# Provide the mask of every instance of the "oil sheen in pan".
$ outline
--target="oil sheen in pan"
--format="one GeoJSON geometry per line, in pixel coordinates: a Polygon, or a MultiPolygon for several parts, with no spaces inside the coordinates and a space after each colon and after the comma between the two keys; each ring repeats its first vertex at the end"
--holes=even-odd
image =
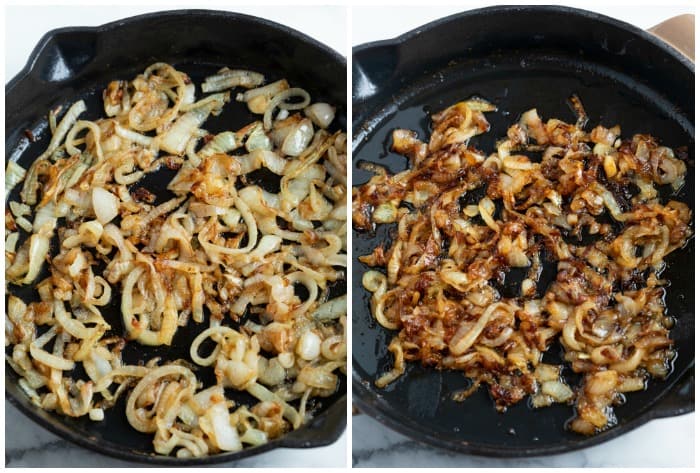
{"type": "MultiPolygon", "coordinates": [[[[474,96],[482,97],[496,105],[499,112],[486,114],[492,129],[471,142],[479,149],[492,149],[496,140],[505,135],[508,125],[517,120],[517,114],[536,106],[544,119],[554,117],[568,120],[574,117],[566,101],[573,92],[579,95],[590,118],[589,127],[601,123],[608,126],[620,123],[625,136],[652,130],[666,144],[673,147],[687,145],[692,156],[693,125],[658,93],[613,70],[591,63],[583,63],[549,55],[523,55],[493,57],[488,68],[478,61],[456,63],[381,98],[385,101],[367,116],[354,137],[353,186],[364,183],[371,175],[357,166],[360,160],[377,163],[394,172],[407,168],[406,159],[389,151],[391,129],[402,128],[418,131],[421,140],[429,137],[429,115],[458,101],[474,96]]],[[[569,406],[554,406],[535,411],[524,403],[511,407],[505,415],[497,414],[489,397],[483,388],[462,404],[450,400],[451,394],[468,386],[468,381],[459,373],[426,369],[415,363],[407,363],[407,373],[386,389],[377,389],[372,382],[392,365],[392,358],[385,350],[393,335],[370,319],[367,293],[359,282],[366,268],[356,260],[357,256],[368,253],[374,246],[390,237],[388,228],[373,234],[353,231],[353,286],[356,309],[353,313],[353,378],[376,396],[376,407],[402,423],[402,430],[414,429],[417,435],[444,438],[446,442],[469,442],[474,445],[501,444],[513,449],[559,446],[563,441],[579,444],[586,439],[565,430],[564,426],[573,413],[569,406]],[[510,433],[512,427],[518,435],[510,433]]],[[[677,324],[670,333],[680,346],[676,366],[687,366],[694,358],[691,335],[693,307],[684,294],[693,294],[692,281],[685,277],[687,262],[695,254],[692,242],[683,251],[670,255],[668,268],[662,275],[674,282],[665,297],[670,312],[677,315],[677,324]]],[[[630,394],[628,403],[615,409],[621,425],[644,414],[650,407],[681,375],[676,371],[664,381],[652,381],[646,391],[630,394]]],[[[677,198],[691,204],[694,198],[691,169],[685,186],[677,198]]],[[[562,360],[556,344],[545,357],[552,362],[562,360]]],[[[596,442],[615,434],[614,430],[602,434],[596,442]]]]}

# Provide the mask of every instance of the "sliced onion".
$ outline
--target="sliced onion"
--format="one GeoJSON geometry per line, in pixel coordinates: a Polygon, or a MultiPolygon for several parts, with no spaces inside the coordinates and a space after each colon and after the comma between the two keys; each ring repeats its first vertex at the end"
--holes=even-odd
{"type": "Polygon", "coordinates": [[[260,124],[251,131],[246,140],[245,146],[247,151],[251,152],[258,149],[267,150],[272,150],[273,147],[272,142],[265,132],[262,124],[258,122],[260,124]]]}
{"type": "Polygon", "coordinates": [[[264,129],[269,131],[272,127],[272,114],[275,108],[279,106],[282,110],[296,110],[305,108],[310,103],[310,96],[304,89],[296,88],[291,88],[280,92],[270,99],[265,110],[263,118],[264,129]],[[287,103],[286,100],[294,96],[301,97],[303,101],[295,103],[287,103]]]}
{"type": "Polygon", "coordinates": [[[6,195],[9,195],[16,185],[22,181],[25,177],[27,173],[25,169],[14,161],[9,161],[6,168],[5,183],[5,191],[6,195]]]}
{"type": "Polygon", "coordinates": [[[281,146],[282,153],[289,156],[299,156],[308,146],[314,134],[313,126],[309,120],[302,120],[286,137],[281,146]]]}
{"type": "Polygon", "coordinates": [[[29,242],[29,251],[28,255],[29,259],[29,266],[28,271],[22,282],[24,284],[29,284],[33,282],[39,274],[42,268],[50,248],[50,234],[42,233],[38,233],[31,236],[29,242]]]}
{"type": "Polygon", "coordinates": [[[209,437],[216,446],[221,450],[234,452],[242,449],[242,445],[237,431],[231,424],[229,417],[229,413],[225,403],[217,403],[209,408],[199,422],[200,427],[209,437]]]}
{"type": "Polygon", "coordinates": [[[303,421],[297,410],[287,403],[276,394],[271,392],[263,386],[257,383],[253,384],[246,389],[250,394],[261,401],[268,402],[273,402],[282,406],[284,418],[288,420],[296,430],[302,423],[303,421]]]}
{"type": "Polygon", "coordinates": [[[398,216],[398,209],[390,202],[386,202],[377,206],[372,214],[372,220],[376,223],[384,224],[385,223],[394,223],[398,216]]]}
{"type": "Polygon", "coordinates": [[[43,159],[51,155],[59,146],[66,136],[69,131],[77,121],[79,116],[87,110],[87,108],[83,100],[79,100],[72,105],[61,120],[56,129],[55,133],[54,133],[47,149],[37,160],[43,159]]]}
{"type": "Polygon", "coordinates": [[[16,246],[18,242],[19,238],[19,233],[17,232],[13,232],[8,234],[6,239],[5,246],[5,251],[11,253],[15,253],[16,251],[16,246]]]}
{"type": "Polygon", "coordinates": [[[199,157],[205,158],[220,153],[226,153],[235,149],[240,145],[234,132],[228,131],[217,134],[198,152],[199,157]]]}
{"type": "Polygon", "coordinates": [[[246,70],[230,70],[225,68],[214,76],[206,77],[202,87],[204,93],[216,92],[240,86],[249,89],[260,86],[264,81],[264,76],[259,73],[246,70]]]}
{"type": "Polygon", "coordinates": [[[556,402],[566,402],[574,397],[574,393],[570,388],[560,381],[546,381],[542,383],[541,390],[543,394],[551,396],[556,402]]]}
{"type": "Polygon", "coordinates": [[[92,193],[92,204],[97,220],[103,225],[105,225],[113,220],[119,213],[119,198],[110,192],[103,188],[95,187],[92,193]]]}
{"type": "Polygon", "coordinates": [[[506,304],[500,303],[489,305],[479,318],[476,324],[461,324],[457,331],[449,343],[450,352],[454,355],[463,355],[472,346],[488,323],[496,310],[502,307],[507,307],[506,304]]]}
{"type": "Polygon", "coordinates": [[[283,175],[287,165],[287,160],[283,158],[273,151],[265,149],[257,149],[246,155],[240,157],[241,169],[241,174],[247,174],[264,166],[277,175],[283,175]]]}
{"type": "Polygon", "coordinates": [[[115,125],[115,131],[117,135],[123,138],[143,146],[149,147],[153,142],[155,139],[149,136],[143,135],[132,130],[124,128],[118,124],[115,125]]]}
{"type": "MultiPolygon", "coordinates": [[[[160,148],[170,153],[178,155],[183,155],[187,144],[193,136],[195,132],[204,122],[217,105],[216,103],[210,102],[198,108],[194,108],[178,118],[166,132],[159,136],[159,142],[160,148]]],[[[228,101],[222,94],[221,102],[228,101]]]]}
{"type": "Polygon", "coordinates": [[[330,300],[319,306],[312,314],[312,318],[321,321],[337,319],[346,314],[347,312],[347,295],[343,295],[330,300]]]}
{"type": "Polygon", "coordinates": [[[313,123],[323,129],[327,129],[335,118],[335,108],[326,103],[314,103],[304,109],[305,115],[312,120],[313,123]]]}
{"type": "Polygon", "coordinates": [[[104,410],[100,408],[94,408],[89,410],[89,416],[90,420],[95,421],[100,421],[104,420],[104,410]]]}
{"type": "Polygon", "coordinates": [[[310,365],[306,365],[300,372],[297,378],[298,382],[305,384],[306,386],[318,389],[326,389],[330,390],[335,388],[338,380],[337,376],[320,367],[314,367],[310,365]]]}
{"type": "Polygon", "coordinates": [[[484,99],[480,98],[473,98],[466,101],[467,107],[474,111],[485,112],[490,112],[497,111],[497,107],[484,99]]]}
{"type": "Polygon", "coordinates": [[[268,442],[268,438],[267,433],[261,430],[253,428],[248,428],[240,438],[241,442],[249,445],[256,446],[264,444],[268,442]]]}
{"type": "Polygon", "coordinates": [[[321,338],[314,332],[309,330],[304,332],[297,343],[296,352],[301,358],[308,361],[316,359],[320,355],[321,349],[321,338]]]}
{"type": "Polygon", "coordinates": [[[193,104],[195,101],[195,95],[196,89],[194,83],[190,83],[185,86],[183,99],[182,100],[182,106],[193,104]]]}
{"type": "Polygon", "coordinates": [[[264,86],[249,90],[244,93],[239,95],[236,99],[247,103],[249,110],[254,113],[263,114],[267,108],[269,100],[278,93],[289,88],[288,82],[284,79],[283,79],[264,86]]]}

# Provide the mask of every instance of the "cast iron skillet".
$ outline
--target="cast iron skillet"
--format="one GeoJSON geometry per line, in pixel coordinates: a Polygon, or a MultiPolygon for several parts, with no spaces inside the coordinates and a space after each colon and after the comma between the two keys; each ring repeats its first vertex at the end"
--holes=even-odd
{"type": "MultiPolygon", "coordinates": [[[[263,19],[227,12],[200,10],[182,10],[143,15],[92,28],[64,28],[47,33],[32,53],[25,68],[6,85],[6,159],[17,159],[26,169],[48,144],[47,112],[57,105],[67,106],[82,97],[88,106],[87,119],[94,119],[102,114],[101,92],[110,80],[131,79],[153,62],[164,61],[189,74],[196,84],[223,66],[245,68],[263,72],[270,81],[284,78],[308,91],[314,100],[329,102],[337,106],[337,127],[346,127],[346,59],[302,33],[263,19]],[[24,134],[28,129],[39,141],[31,143],[24,134]]],[[[335,395],[316,402],[316,417],[304,428],[259,447],[196,459],[157,456],[152,453],[152,436],[139,433],[129,426],[124,413],[125,397],[113,408],[106,411],[104,422],[92,422],[86,417],[74,419],[41,410],[32,405],[18,386],[16,373],[6,365],[6,393],[9,400],[31,419],[62,437],[93,450],[127,460],[169,465],[208,464],[236,460],[276,448],[302,448],[323,446],[333,442],[341,435],[346,423],[346,382],[344,377],[335,395]]],[[[172,347],[145,348],[128,345],[123,354],[125,362],[136,363],[160,356],[166,359],[189,359],[189,343],[204,327],[191,324],[178,330],[172,347]]],[[[210,132],[236,129],[255,119],[243,104],[236,102],[226,105],[222,114],[207,121],[205,125],[210,132]]],[[[147,179],[146,187],[156,192],[159,202],[169,199],[166,186],[173,174],[167,171],[160,171],[147,179]]],[[[119,334],[121,325],[116,297],[111,311],[105,311],[105,317],[119,334]]],[[[274,187],[277,181],[262,171],[253,177],[263,187],[274,187]]],[[[213,384],[213,372],[201,369],[197,373],[200,380],[213,384]]],[[[37,294],[30,287],[21,294],[26,301],[36,300],[37,294]]],[[[346,284],[344,280],[333,287],[335,295],[346,293],[346,284]]],[[[246,393],[227,392],[238,401],[252,400],[246,393]]],[[[19,185],[10,197],[15,199],[19,191],[19,185]]]]}
{"type": "MultiPolygon", "coordinates": [[[[473,142],[479,149],[493,149],[493,144],[524,111],[535,106],[544,118],[575,119],[566,98],[577,92],[590,118],[590,126],[620,124],[625,136],[649,131],[671,147],[687,146],[691,161],[694,145],[694,68],[692,63],[667,44],[630,25],[591,12],[561,7],[495,7],[470,11],[430,23],[393,40],[358,46],[353,50],[353,185],[364,183],[371,175],[357,166],[360,160],[378,163],[395,172],[406,168],[406,159],[390,151],[390,130],[400,127],[418,131],[424,141],[429,135],[430,114],[476,94],[496,104],[500,112],[487,114],[492,130],[473,142]]],[[[669,313],[678,320],[671,333],[679,353],[672,372],[665,381],[650,381],[646,391],[628,394],[626,404],[616,408],[618,426],[591,438],[565,431],[565,424],[573,415],[572,406],[555,406],[534,411],[524,402],[499,415],[484,387],[462,404],[450,400],[451,393],[468,386],[462,373],[440,372],[410,362],[404,376],[384,390],[376,388],[372,382],[393,365],[386,348],[393,334],[377,325],[369,313],[369,296],[360,283],[365,268],[356,258],[391,238],[391,229],[384,225],[375,233],[353,232],[353,401],[363,411],[415,440],[461,452],[506,457],[552,454],[590,446],[621,435],[651,419],[688,412],[694,409],[692,368],[694,364],[694,240],[671,256],[664,277],[672,281],[666,296],[669,313]]],[[[694,168],[690,166],[684,190],[676,197],[693,207],[694,168]]],[[[545,361],[558,362],[562,359],[558,348],[545,355],[545,361]]]]}

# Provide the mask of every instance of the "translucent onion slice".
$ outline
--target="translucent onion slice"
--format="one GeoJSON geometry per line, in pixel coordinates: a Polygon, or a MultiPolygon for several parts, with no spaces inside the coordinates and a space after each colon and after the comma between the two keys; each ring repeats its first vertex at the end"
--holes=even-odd
{"type": "Polygon", "coordinates": [[[114,219],[119,214],[119,205],[120,201],[119,198],[104,188],[95,187],[92,192],[92,206],[98,221],[103,225],[105,225],[114,219]]]}

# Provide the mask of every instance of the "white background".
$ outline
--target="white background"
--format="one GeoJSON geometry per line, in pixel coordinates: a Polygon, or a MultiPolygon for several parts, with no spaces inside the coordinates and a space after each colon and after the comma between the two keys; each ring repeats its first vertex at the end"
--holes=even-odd
{"type": "MultiPolygon", "coordinates": [[[[233,11],[265,18],[291,27],[335,49],[342,54],[346,55],[346,11],[345,7],[323,6],[310,8],[267,6],[233,8],[209,3],[182,5],[172,3],[164,7],[117,6],[38,6],[32,7],[10,6],[5,9],[5,77],[6,83],[23,68],[31,52],[43,35],[51,29],[67,26],[95,26],[116,20],[148,12],[186,8],[207,8],[233,11]]],[[[134,465],[102,456],[65,442],[59,442],[58,438],[31,421],[5,401],[6,421],[5,459],[10,467],[31,466],[92,466],[113,467],[134,465]]],[[[236,463],[237,467],[258,467],[321,466],[344,467],[346,463],[346,448],[348,436],[347,432],[331,446],[313,449],[280,449],[236,463]]]]}
{"type": "MultiPolygon", "coordinates": [[[[421,467],[574,467],[603,466],[668,467],[673,466],[686,467],[694,465],[695,425],[695,413],[679,417],[653,421],[623,436],[598,446],[581,451],[547,457],[520,459],[497,459],[460,455],[425,447],[409,440],[364,415],[354,417],[352,432],[353,467],[396,467],[400,466],[421,467]]],[[[355,6],[352,10],[351,40],[353,45],[395,37],[434,20],[468,9],[492,5],[488,3],[472,2],[448,6],[434,5],[441,2],[424,1],[431,6],[355,6]]],[[[567,5],[595,11],[647,29],[675,15],[695,12],[692,6],[672,3],[652,5],[620,6],[620,2],[597,2],[589,0],[585,2],[563,2],[567,5]]]]}

